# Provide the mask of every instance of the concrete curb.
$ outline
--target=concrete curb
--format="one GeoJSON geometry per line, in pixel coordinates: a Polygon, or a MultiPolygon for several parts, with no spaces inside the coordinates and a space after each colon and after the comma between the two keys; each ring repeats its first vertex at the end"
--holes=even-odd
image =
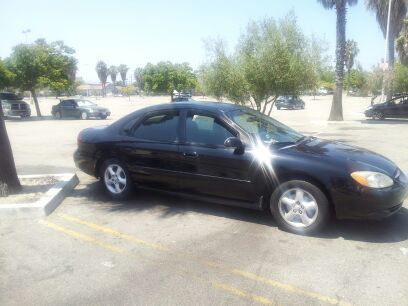
{"type": "Polygon", "coordinates": [[[37,201],[33,203],[5,204],[0,204],[0,218],[7,217],[30,218],[47,216],[53,212],[61,203],[66,196],[76,187],[79,182],[78,178],[76,174],[68,173],[62,174],[55,174],[33,175],[23,175],[18,177],[23,178],[34,178],[50,176],[58,177],[59,181],[52,186],[45,194],[44,196],[37,201]]]}

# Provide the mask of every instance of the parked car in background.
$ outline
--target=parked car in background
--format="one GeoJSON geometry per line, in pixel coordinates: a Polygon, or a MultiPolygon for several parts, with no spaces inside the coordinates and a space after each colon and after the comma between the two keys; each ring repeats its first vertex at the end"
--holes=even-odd
{"type": "Polygon", "coordinates": [[[317,95],[324,96],[329,94],[329,90],[328,90],[324,88],[319,88],[317,92],[317,95]]]}
{"type": "Polygon", "coordinates": [[[192,98],[192,97],[191,93],[173,93],[172,98],[172,102],[195,101],[192,98]]]}
{"type": "Polygon", "coordinates": [[[0,94],[1,106],[3,110],[3,113],[5,117],[19,117],[23,118],[30,117],[31,115],[31,109],[29,104],[24,101],[22,97],[20,97],[13,93],[7,92],[1,92],[0,94]]]}
{"type": "Polygon", "coordinates": [[[383,103],[375,104],[367,108],[365,112],[365,116],[374,119],[381,120],[387,118],[408,118],[408,94],[400,94],[395,96],[391,99],[383,103]]]}
{"type": "Polygon", "coordinates": [[[275,103],[276,106],[279,111],[281,108],[290,109],[304,109],[305,107],[305,103],[303,100],[296,96],[280,96],[275,103]]]}
{"type": "Polygon", "coordinates": [[[66,100],[61,100],[59,104],[52,107],[52,115],[57,119],[65,118],[68,117],[72,117],[81,119],[85,120],[89,118],[95,118],[106,119],[111,113],[109,109],[101,107],[94,103],[88,100],[80,99],[64,99],[66,100]]]}
{"type": "Polygon", "coordinates": [[[135,183],[138,189],[158,190],[182,194],[189,197],[217,203],[270,211],[281,228],[297,233],[309,234],[322,228],[333,213],[338,218],[379,219],[392,215],[400,209],[408,193],[408,182],[406,176],[393,162],[378,154],[359,148],[328,140],[305,136],[269,117],[246,107],[227,103],[191,102],[180,102],[157,105],[138,110],[108,126],[84,129],[77,137],[78,148],[74,154],[75,165],[86,173],[99,178],[106,192],[114,199],[123,199],[129,196],[135,183]]]}

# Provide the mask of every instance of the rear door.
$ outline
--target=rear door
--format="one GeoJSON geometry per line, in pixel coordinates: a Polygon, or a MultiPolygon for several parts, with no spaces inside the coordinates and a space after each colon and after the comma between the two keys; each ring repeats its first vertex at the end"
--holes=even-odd
{"type": "Polygon", "coordinates": [[[74,117],[75,115],[76,108],[76,104],[74,100],[65,100],[61,102],[60,106],[61,116],[64,117],[74,117]]]}
{"type": "Polygon", "coordinates": [[[238,132],[233,129],[220,117],[216,114],[205,111],[190,109],[183,112],[183,136],[180,148],[182,159],[182,173],[180,176],[182,192],[203,196],[214,197],[229,200],[250,202],[254,202],[257,200],[252,187],[251,176],[250,171],[252,158],[248,153],[236,154],[234,148],[228,148],[224,146],[224,141],[230,137],[239,137],[238,132]]]}
{"type": "Polygon", "coordinates": [[[133,126],[128,129],[120,145],[121,154],[123,161],[126,165],[131,173],[133,179],[136,183],[146,187],[175,191],[179,188],[178,172],[180,168],[179,140],[180,120],[180,114],[179,110],[162,110],[149,113],[135,122],[133,126]]]}

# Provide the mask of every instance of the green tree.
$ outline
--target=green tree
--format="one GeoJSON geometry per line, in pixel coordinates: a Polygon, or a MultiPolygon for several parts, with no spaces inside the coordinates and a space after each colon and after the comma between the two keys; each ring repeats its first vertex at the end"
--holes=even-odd
{"type": "MultiPolygon", "coordinates": [[[[355,59],[359,52],[359,50],[357,46],[357,42],[353,40],[348,40],[346,41],[345,50],[345,64],[347,71],[347,75],[349,78],[351,70],[352,69],[354,65],[355,59]]],[[[345,88],[349,89],[348,87],[345,88]]]]}
{"type": "Polygon", "coordinates": [[[6,60],[6,64],[9,69],[15,76],[13,86],[24,91],[30,91],[33,97],[37,114],[41,118],[41,113],[36,93],[37,89],[47,87],[58,94],[67,91],[75,83],[75,77],[77,60],[72,56],[75,52],[73,49],[67,46],[61,41],[56,41],[48,45],[44,39],[39,39],[33,44],[21,44],[14,47],[11,56],[6,60]]]}
{"type": "MultiPolygon", "coordinates": [[[[405,0],[392,0],[391,7],[391,13],[389,30],[388,47],[388,62],[390,70],[392,70],[394,66],[395,42],[397,36],[401,30],[403,25],[403,21],[407,13],[407,8],[405,0]]],[[[384,37],[386,37],[388,14],[389,1],[381,0],[366,0],[366,4],[369,9],[375,12],[377,20],[383,33],[384,37]]],[[[392,90],[392,78],[387,78],[389,79],[387,87],[387,99],[390,99],[392,95],[391,88],[392,90]]]]}
{"type": "Polygon", "coordinates": [[[155,65],[148,63],[143,70],[142,77],[144,84],[144,89],[146,92],[171,94],[174,90],[181,91],[190,91],[195,88],[197,81],[196,77],[188,63],[176,64],[169,62],[160,62],[155,65]]]}
{"type": "Polygon", "coordinates": [[[317,0],[322,4],[324,8],[329,9],[336,9],[336,62],[335,87],[331,109],[330,113],[329,120],[334,121],[343,121],[342,95],[344,72],[345,52],[346,30],[346,17],[347,5],[351,6],[357,3],[357,0],[317,0]]]}
{"type": "MultiPolygon", "coordinates": [[[[14,160],[12,150],[8,136],[4,120],[4,116],[2,106],[0,100],[0,196],[7,196],[9,192],[14,192],[20,190],[21,188],[20,182],[18,178],[14,160]]],[[[4,88],[11,85],[14,77],[13,73],[7,69],[3,62],[0,59],[0,89],[4,88]]]]}
{"type": "Polygon", "coordinates": [[[108,72],[110,77],[112,81],[113,87],[113,91],[116,92],[116,81],[118,72],[118,68],[117,67],[112,65],[112,66],[109,67],[109,71],[108,72]]]}
{"type": "MultiPolygon", "coordinates": [[[[222,41],[210,42],[208,47],[210,56],[209,62],[200,68],[200,81],[205,92],[220,99],[224,97],[236,103],[247,105],[265,114],[270,114],[277,98],[281,95],[296,95],[307,89],[314,87],[316,82],[305,81],[313,77],[317,78],[317,66],[321,59],[312,58],[310,50],[312,49],[310,41],[305,37],[297,26],[296,19],[292,13],[277,23],[274,19],[269,18],[256,22],[251,22],[242,36],[232,55],[228,55],[222,41]]],[[[313,51],[318,52],[318,48],[313,51]]]]}
{"type": "Polygon", "coordinates": [[[398,92],[400,93],[404,92],[408,92],[408,66],[398,63],[394,65],[396,66],[395,67],[393,87],[394,92],[398,92]]]}
{"type": "Polygon", "coordinates": [[[105,62],[99,60],[96,66],[96,71],[99,79],[101,83],[102,89],[102,95],[105,96],[106,94],[105,90],[106,86],[107,79],[109,74],[109,70],[105,62]]]}
{"type": "Polygon", "coordinates": [[[136,91],[136,89],[134,85],[127,85],[129,86],[122,87],[120,91],[123,95],[125,95],[129,97],[129,101],[130,99],[130,95],[134,94],[136,91]]]}
{"type": "Polygon", "coordinates": [[[143,72],[143,68],[136,68],[134,72],[135,83],[138,90],[141,91],[143,90],[144,86],[143,72]]]}
{"type": "Polygon", "coordinates": [[[121,76],[122,81],[124,85],[126,85],[127,73],[129,69],[126,65],[122,64],[118,66],[118,70],[121,76]]]}
{"type": "Polygon", "coordinates": [[[408,18],[405,18],[403,22],[403,27],[401,31],[399,36],[396,41],[396,47],[399,57],[401,63],[405,65],[408,65],[408,18]]]}
{"type": "Polygon", "coordinates": [[[368,76],[367,74],[359,64],[356,69],[351,69],[348,73],[345,80],[345,84],[347,88],[357,91],[360,95],[367,95],[369,90],[368,81],[368,76]]]}

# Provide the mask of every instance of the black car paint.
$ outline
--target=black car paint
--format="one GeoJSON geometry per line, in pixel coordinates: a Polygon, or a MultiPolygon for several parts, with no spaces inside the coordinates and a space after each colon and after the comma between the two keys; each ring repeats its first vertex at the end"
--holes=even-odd
{"type": "Polygon", "coordinates": [[[86,173],[98,177],[100,164],[107,158],[119,158],[129,170],[135,183],[140,187],[157,189],[180,193],[218,203],[235,205],[257,209],[264,209],[271,193],[280,183],[294,179],[306,180],[314,184],[324,192],[333,206],[337,218],[366,218],[379,219],[392,214],[400,207],[407,194],[407,179],[394,163],[382,156],[366,150],[336,142],[310,137],[306,137],[297,143],[289,145],[270,147],[271,158],[267,162],[257,157],[258,149],[253,139],[229,118],[228,112],[242,107],[230,104],[216,103],[185,102],[173,104],[164,104],[146,108],[128,115],[109,126],[83,130],[78,137],[78,148],[74,155],[76,165],[86,173]],[[216,148],[186,144],[184,119],[187,111],[191,109],[208,112],[216,116],[233,131],[245,146],[244,152],[238,152],[233,148],[216,148]],[[165,110],[177,110],[182,113],[178,130],[180,136],[178,142],[169,144],[137,140],[126,134],[130,124],[136,124],[148,114],[165,110]],[[349,175],[354,171],[375,171],[383,173],[393,178],[395,183],[392,187],[377,190],[360,186],[349,175]]]}
{"type": "Polygon", "coordinates": [[[66,100],[61,100],[59,104],[52,106],[52,110],[51,112],[54,117],[58,112],[62,118],[69,117],[81,118],[81,113],[86,112],[88,117],[105,118],[111,115],[110,110],[106,108],[97,105],[91,106],[79,106],[76,101],[80,101],[83,99],[64,99],[66,100]]]}
{"type": "Polygon", "coordinates": [[[366,117],[373,117],[376,115],[383,118],[408,118],[408,95],[400,95],[393,98],[383,103],[375,104],[370,107],[364,112],[366,117]]]}

